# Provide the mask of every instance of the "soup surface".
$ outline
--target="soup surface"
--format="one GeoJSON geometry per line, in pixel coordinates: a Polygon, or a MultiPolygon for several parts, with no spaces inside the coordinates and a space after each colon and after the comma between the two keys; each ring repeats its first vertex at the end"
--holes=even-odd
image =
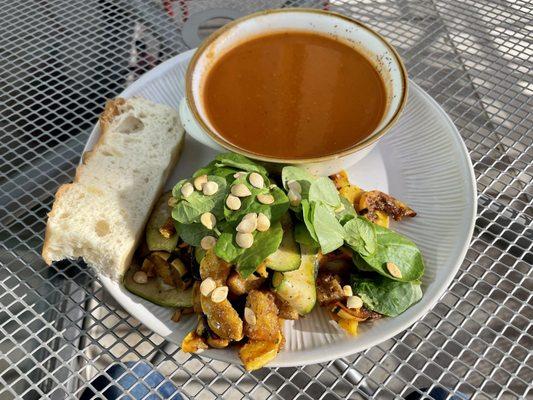
{"type": "Polygon", "coordinates": [[[323,156],[347,149],[368,136],[378,125],[383,115],[386,103],[386,94],[383,81],[369,60],[356,50],[343,43],[321,35],[303,32],[282,32],[258,37],[242,43],[229,51],[217,60],[208,73],[203,88],[203,102],[210,122],[221,135],[235,146],[260,155],[282,158],[298,159],[323,156]]]}

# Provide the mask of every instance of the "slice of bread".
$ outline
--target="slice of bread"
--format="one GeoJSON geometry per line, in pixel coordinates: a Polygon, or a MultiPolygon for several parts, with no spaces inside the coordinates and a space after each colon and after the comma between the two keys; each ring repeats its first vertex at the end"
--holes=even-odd
{"type": "Polygon", "coordinates": [[[84,154],[73,183],[62,185],[57,192],[53,206],[48,218],[42,255],[48,265],[57,260],[82,258],[97,271],[117,280],[121,280],[130,263],[138,241],[144,231],[144,227],[151,210],[158,198],[169,175],[176,163],[183,143],[184,131],[176,111],[167,106],[156,104],[143,98],[119,99],[108,102],[100,119],[101,135],[93,150],[84,154]]]}

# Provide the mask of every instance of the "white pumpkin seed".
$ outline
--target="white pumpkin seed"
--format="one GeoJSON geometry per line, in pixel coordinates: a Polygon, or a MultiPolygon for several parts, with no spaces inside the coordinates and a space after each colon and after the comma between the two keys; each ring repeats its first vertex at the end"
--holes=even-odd
{"type": "Polygon", "coordinates": [[[350,309],[359,309],[363,306],[363,302],[361,298],[358,296],[349,296],[347,300],[347,307],[350,309]]]}
{"type": "Polygon", "coordinates": [[[272,204],[275,200],[273,196],[271,194],[267,193],[265,194],[259,194],[257,195],[257,199],[260,203],[268,205],[272,204]]]}
{"type": "Polygon", "coordinates": [[[258,220],[257,215],[254,213],[248,213],[250,214],[246,214],[236,228],[237,232],[242,233],[250,233],[254,232],[257,228],[258,220]]]}
{"type": "Polygon", "coordinates": [[[237,233],[235,239],[238,246],[245,249],[250,248],[253,244],[254,239],[252,233],[237,233]]]}
{"type": "Polygon", "coordinates": [[[234,185],[231,188],[231,194],[238,197],[246,197],[252,194],[250,190],[245,184],[241,183],[240,184],[234,185]]]}
{"type": "Polygon", "coordinates": [[[301,194],[292,190],[289,190],[288,195],[289,201],[291,206],[296,206],[300,205],[301,201],[301,194]]]}
{"type": "Polygon", "coordinates": [[[344,295],[348,297],[353,296],[353,291],[351,286],[350,285],[346,285],[342,287],[344,295]]]}
{"type": "Polygon", "coordinates": [[[204,195],[209,196],[215,194],[218,190],[218,185],[216,182],[210,181],[203,184],[202,191],[204,195]]]}
{"type": "Polygon", "coordinates": [[[255,325],[257,321],[256,316],[253,310],[249,307],[245,307],[244,312],[244,317],[246,322],[250,325],[255,325]]]}
{"type": "Polygon", "coordinates": [[[294,180],[289,180],[287,184],[288,188],[294,192],[300,193],[301,195],[302,189],[301,185],[298,181],[294,180]]]}
{"type": "Polygon", "coordinates": [[[253,172],[252,172],[249,177],[249,180],[250,184],[256,188],[260,188],[259,189],[264,187],[264,179],[259,173],[253,172]]]}
{"type": "Polygon", "coordinates": [[[257,220],[257,227],[256,229],[261,232],[267,231],[270,227],[271,224],[269,219],[266,215],[262,213],[258,213],[257,220]]]}
{"type": "Polygon", "coordinates": [[[247,175],[247,173],[242,171],[238,171],[240,172],[237,172],[232,176],[236,179],[238,179],[247,175]]]}
{"type": "Polygon", "coordinates": [[[200,244],[202,249],[205,250],[209,250],[213,248],[216,244],[217,241],[215,237],[211,236],[206,236],[202,238],[200,244]]]}
{"type": "Polygon", "coordinates": [[[215,227],[216,223],[216,218],[212,213],[208,212],[201,214],[200,220],[203,226],[207,227],[206,228],[211,230],[215,227]]]}
{"type": "Polygon", "coordinates": [[[219,303],[223,301],[227,298],[228,292],[229,290],[227,286],[222,286],[213,290],[211,294],[211,300],[216,303],[219,303]]]}
{"type": "Polygon", "coordinates": [[[242,205],[241,201],[238,197],[231,194],[227,196],[226,202],[226,206],[231,210],[236,210],[240,209],[241,205],[242,205]]]}
{"type": "Polygon", "coordinates": [[[216,282],[210,277],[207,278],[201,282],[200,287],[200,293],[204,296],[209,296],[216,288],[216,282]]]}
{"type": "Polygon", "coordinates": [[[387,262],[386,265],[388,272],[394,277],[399,279],[402,278],[402,274],[400,269],[399,268],[395,263],[391,262],[387,262]]]}
{"type": "Polygon", "coordinates": [[[148,276],[147,276],[146,272],[142,271],[138,271],[133,275],[133,279],[135,283],[142,284],[146,284],[148,280],[148,276]]]}
{"type": "Polygon", "coordinates": [[[208,181],[208,179],[207,175],[203,175],[196,177],[193,182],[194,184],[194,188],[199,191],[200,191],[203,189],[203,185],[208,181]]]}
{"type": "Polygon", "coordinates": [[[180,191],[184,198],[186,198],[190,196],[194,191],[194,188],[192,184],[188,182],[182,186],[180,191]]]}

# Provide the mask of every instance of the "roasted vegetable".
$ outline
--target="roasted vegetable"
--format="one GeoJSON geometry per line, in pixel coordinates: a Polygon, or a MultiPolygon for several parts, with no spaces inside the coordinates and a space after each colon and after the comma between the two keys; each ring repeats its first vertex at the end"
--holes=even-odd
{"type": "Polygon", "coordinates": [[[244,365],[245,369],[249,371],[255,370],[261,368],[274,359],[282,346],[283,337],[280,331],[275,342],[269,341],[261,341],[251,340],[242,346],[239,352],[239,356],[244,365]]]}
{"type": "Polygon", "coordinates": [[[250,309],[254,316],[252,323],[246,318],[247,314],[245,309],[245,335],[251,339],[261,341],[277,341],[278,332],[282,329],[281,328],[278,316],[279,311],[275,303],[275,296],[269,291],[252,290],[247,297],[246,307],[250,309]]]}
{"type": "Polygon", "coordinates": [[[413,217],[417,215],[412,209],[402,202],[389,195],[376,190],[366,192],[361,196],[357,210],[361,214],[362,214],[371,221],[377,223],[382,226],[388,227],[388,219],[384,216],[391,216],[394,220],[399,221],[405,217],[413,217]]]}
{"type": "Polygon", "coordinates": [[[231,266],[223,260],[216,256],[215,252],[213,250],[209,250],[202,259],[200,265],[200,274],[202,281],[208,277],[214,279],[218,286],[225,285],[231,270],[231,266]]]}
{"type": "Polygon", "coordinates": [[[245,279],[236,271],[232,271],[229,276],[226,283],[231,293],[238,296],[244,295],[254,289],[258,289],[265,281],[265,278],[257,276],[253,274],[245,279]]]}
{"type": "Polygon", "coordinates": [[[317,295],[317,299],[320,305],[323,306],[333,302],[339,301],[344,299],[345,295],[343,291],[341,283],[340,278],[337,274],[331,272],[325,271],[320,271],[317,277],[316,285],[317,295]]]}
{"type": "Polygon", "coordinates": [[[238,341],[243,338],[243,322],[236,311],[227,299],[217,303],[212,301],[210,297],[201,295],[201,304],[203,312],[206,315],[208,324],[211,330],[220,338],[238,341]]]}
{"type": "Polygon", "coordinates": [[[185,352],[194,353],[198,353],[208,348],[204,338],[200,337],[196,332],[197,331],[193,331],[186,335],[181,344],[181,349],[185,352]]]}
{"type": "Polygon", "coordinates": [[[171,196],[170,192],[163,194],[156,204],[150,216],[146,226],[146,243],[150,251],[163,251],[170,252],[174,250],[178,242],[178,236],[175,231],[173,223],[171,219],[171,209],[168,205],[168,200],[171,196]],[[163,234],[160,229],[164,232],[163,234]]]}

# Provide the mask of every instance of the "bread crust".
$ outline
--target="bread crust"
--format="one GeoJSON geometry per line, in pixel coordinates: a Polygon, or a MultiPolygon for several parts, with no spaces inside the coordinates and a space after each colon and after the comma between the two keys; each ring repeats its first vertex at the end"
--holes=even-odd
{"type": "MultiPolygon", "coordinates": [[[[52,208],[48,215],[48,220],[56,215],[59,204],[57,200],[61,198],[72,186],[78,182],[82,171],[85,167],[92,156],[97,152],[99,147],[103,144],[104,139],[109,130],[114,118],[121,114],[120,108],[126,104],[127,100],[122,98],[108,100],[102,113],[99,118],[100,130],[100,134],[96,143],[92,149],[82,154],[82,159],[80,165],[76,168],[76,172],[72,183],[63,184],[57,190],[52,208]]],[[[171,157],[171,161],[162,174],[162,181],[152,202],[150,209],[152,209],[160,196],[166,181],[171,170],[175,165],[181,153],[184,141],[184,134],[171,157]]],[[[54,261],[50,252],[50,245],[53,241],[53,233],[48,221],[45,230],[45,236],[42,251],[42,256],[47,265],[51,265],[54,261]]],[[[120,269],[123,270],[127,263],[129,263],[135,250],[135,245],[129,252],[124,254],[119,262],[120,269]]],[[[138,243],[143,231],[143,229],[136,233],[135,243],[138,243]]],[[[143,225],[146,224],[149,214],[148,212],[143,225]]]]}

